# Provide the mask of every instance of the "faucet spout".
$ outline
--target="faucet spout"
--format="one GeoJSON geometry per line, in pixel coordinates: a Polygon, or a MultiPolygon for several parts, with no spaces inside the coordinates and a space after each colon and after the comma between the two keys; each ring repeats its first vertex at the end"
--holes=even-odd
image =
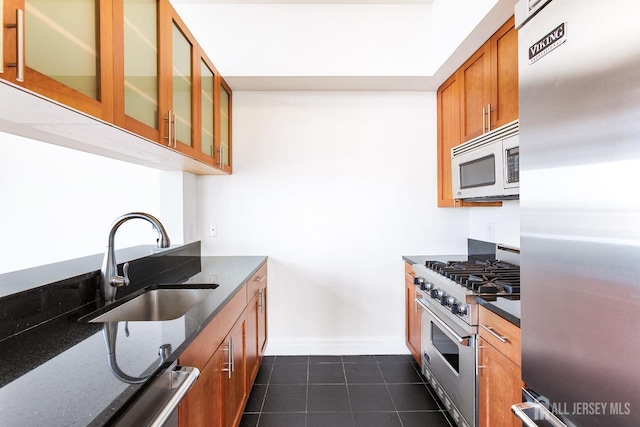
{"type": "Polygon", "coordinates": [[[160,221],[152,215],[141,212],[132,212],[121,216],[115,220],[111,226],[108,238],[108,243],[103,260],[100,279],[100,294],[103,301],[112,302],[115,300],[116,292],[118,287],[129,285],[128,270],[128,263],[125,264],[123,270],[123,276],[117,275],[117,266],[114,245],[116,231],[125,222],[132,219],[142,219],[151,223],[158,233],[157,245],[161,248],[166,248],[170,246],[170,239],[164,227],[160,221]]]}

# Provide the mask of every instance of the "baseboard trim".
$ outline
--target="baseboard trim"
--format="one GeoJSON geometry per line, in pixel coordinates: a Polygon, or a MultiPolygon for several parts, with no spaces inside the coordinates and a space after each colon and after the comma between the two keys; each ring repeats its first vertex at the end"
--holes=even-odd
{"type": "Polygon", "coordinates": [[[266,355],[359,355],[382,354],[410,354],[405,342],[405,338],[389,337],[385,337],[359,338],[349,337],[337,339],[311,338],[277,338],[269,337],[269,341],[266,350],[266,355]]]}

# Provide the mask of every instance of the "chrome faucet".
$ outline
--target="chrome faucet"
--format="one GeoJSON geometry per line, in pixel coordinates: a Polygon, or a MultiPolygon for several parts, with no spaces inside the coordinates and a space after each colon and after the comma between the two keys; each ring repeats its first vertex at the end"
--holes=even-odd
{"type": "Polygon", "coordinates": [[[115,257],[114,242],[116,230],[126,221],[137,218],[146,220],[151,223],[158,232],[158,236],[157,243],[159,248],[166,248],[170,246],[170,240],[163,226],[158,219],[149,214],[141,212],[133,212],[121,216],[115,220],[111,227],[108,240],[108,245],[105,253],[101,270],[100,283],[100,295],[103,301],[112,302],[115,300],[116,292],[118,287],[128,286],[130,282],[128,275],[129,263],[125,263],[123,267],[123,276],[117,275],[117,265],[115,257]]]}

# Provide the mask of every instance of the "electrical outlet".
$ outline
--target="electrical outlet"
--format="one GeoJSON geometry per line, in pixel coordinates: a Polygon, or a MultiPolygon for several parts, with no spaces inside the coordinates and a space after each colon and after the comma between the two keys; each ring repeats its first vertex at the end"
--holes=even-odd
{"type": "Polygon", "coordinates": [[[218,275],[209,275],[209,283],[216,284],[217,284],[219,279],[218,280],[218,275]]]}
{"type": "Polygon", "coordinates": [[[212,237],[217,237],[218,235],[218,229],[217,224],[209,224],[209,236],[212,237]]]}

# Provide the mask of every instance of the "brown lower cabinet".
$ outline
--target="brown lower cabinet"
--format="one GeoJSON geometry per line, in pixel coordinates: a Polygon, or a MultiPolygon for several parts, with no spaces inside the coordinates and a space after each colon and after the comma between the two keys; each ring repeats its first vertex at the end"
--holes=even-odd
{"type": "Polygon", "coordinates": [[[422,311],[416,301],[416,287],[413,281],[414,275],[411,264],[405,262],[405,297],[406,337],[406,344],[417,363],[421,365],[421,317],[422,311]]]}
{"type": "Polygon", "coordinates": [[[250,338],[246,336],[246,323],[247,321],[246,316],[238,321],[225,340],[213,357],[220,368],[221,376],[221,391],[220,395],[222,400],[221,426],[229,427],[239,425],[248,395],[248,389],[245,350],[246,346],[245,338],[250,338]]]}
{"type": "Polygon", "coordinates": [[[521,401],[523,383],[521,379],[520,352],[520,329],[506,320],[484,308],[480,306],[479,351],[479,427],[511,426],[521,427],[522,423],[511,413],[510,406],[521,401]]]}
{"type": "Polygon", "coordinates": [[[200,376],[181,403],[178,412],[180,426],[235,427],[239,425],[245,405],[266,348],[266,312],[267,267],[265,263],[238,291],[235,295],[203,330],[182,354],[179,359],[179,364],[197,367],[201,372],[200,376]]]}

